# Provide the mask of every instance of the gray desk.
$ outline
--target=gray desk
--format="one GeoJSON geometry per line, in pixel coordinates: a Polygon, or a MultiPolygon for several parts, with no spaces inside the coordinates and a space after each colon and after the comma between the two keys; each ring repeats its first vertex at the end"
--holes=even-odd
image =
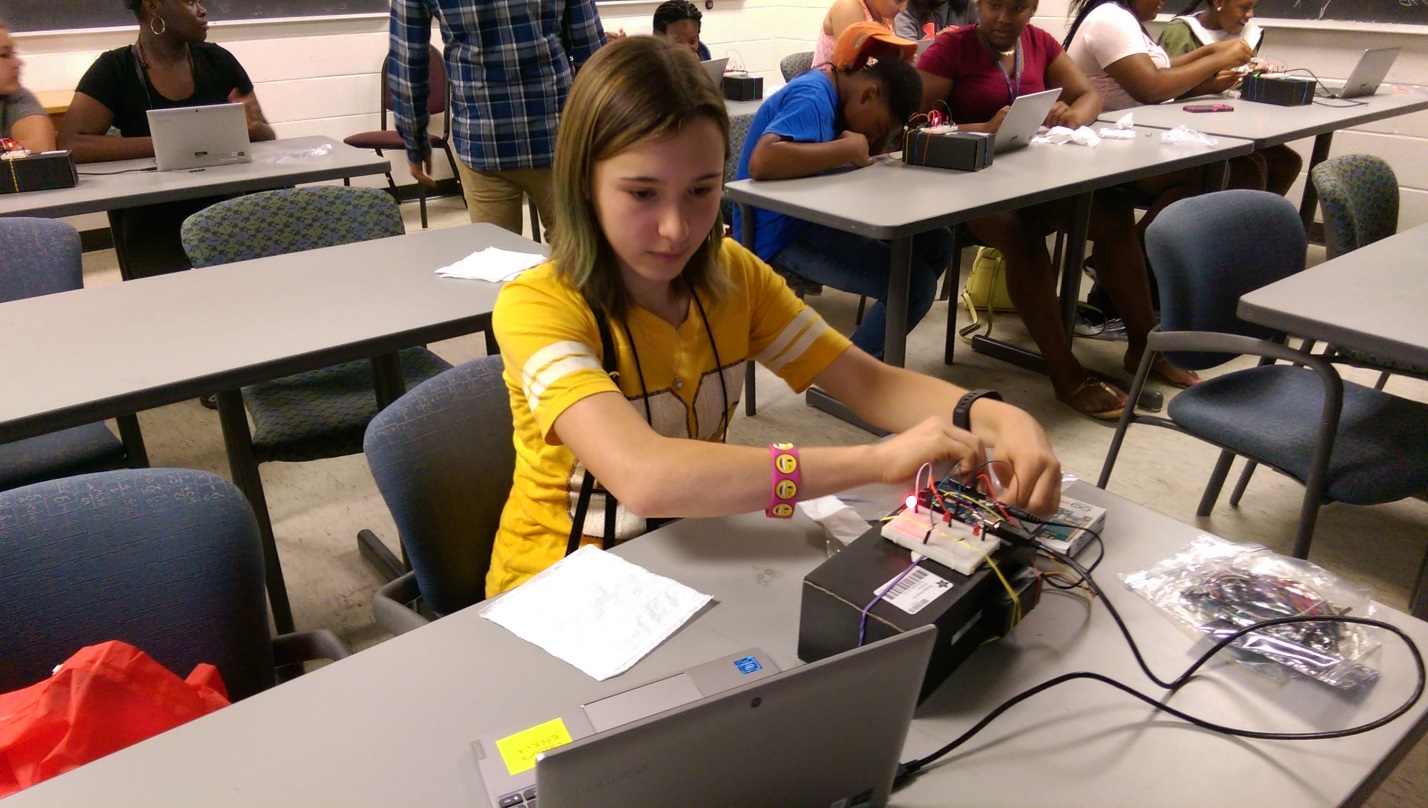
{"type": "MultiPolygon", "coordinates": [[[[678,523],[615,550],[635,562],[709,593],[717,602],[626,674],[600,684],[466,610],[9,798],[7,808],[85,805],[482,805],[470,741],[486,730],[539,718],[546,706],[585,702],[755,644],[786,667],[794,665],[801,578],[825,557],[822,530],[801,516],[784,523],[751,514],[732,518],[678,523]]],[[[1341,741],[1298,743],[1237,740],[1194,729],[1104,686],[1079,681],[1042,694],[1002,716],[965,747],[893,795],[892,805],[907,808],[947,805],[1165,806],[1258,805],[1325,806],[1360,803],[1424,730],[1426,703],[1383,729],[1341,741]]],[[[979,649],[919,710],[902,757],[923,756],[962,732],[1010,695],[1064,672],[1086,669],[1102,672],[1151,693],[1103,608],[1067,595],[1050,593],[1007,640],[979,649]]],[[[1289,730],[1345,726],[1392,707],[1413,689],[1405,651],[1387,644],[1367,660],[1387,675],[1362,705],[1349,704],[1301,683],[1277,685],[1230,662],[1211,666],[1202,681],[1174,696],[1173,705],[1244,727],[1289,730]]],[[[1170,556],[1199,531],[1082,484],[1074,495],[1113,508],[1106,534],[1110,551],[1099,577],[1161,675],[1184,668],[1197,645],[1146,602],[1123,588],[1116,576],[1170,556]]],[[[1428,647],[1428,626],[1380,606],[1381,613],[1428,647]]]]}
{"type": "MultiPolygon", "coordinates": [[[[1157,105],[1148,105],[1101,114],[1100,121],[1114,121],[1130,111],[1137,125],[1168,129],[1183,125],[1211,135],[1252,140],[1256,149],[1310,137],[1316,137],[1308,169],[1327,159],[1335,131],[1413,112],[1428,108],[1428,94],[1411,88],[1385,84],[1373,96],[1351,99],[1317,99],[1314,104],[1289,107],[1213,96],[1207,100],[1230,104],[1235,112],[1221,113],[1190,113],[1183,110],[1183,105],[1200,99],[1179,100],[1157,105]]],[[[1312,184],[1306,182],[1300,213],[1307,229],[1313,221],[1317,195],[1312,184]]]]}
{"type": "Polygon", "coordinates": [[[154,158],[83,164],[76,167],[82,175],[74,188],[0,195],[0,216],[60,217],[219,195],[245,193],[314,182],[377,174],[390,170],[388,161],[371,150],[359,150],[326,137],[313,136],[252,143],[253,163],[192,171],[134,171],[154,167],[154,158]],[[318,147],[330,150],[324,156],[300,156],[318,147]]]}
{"type": "MultiPolygon", "coordinates": [[[[0,400],[0,443],[16,440],[184,400],[219,389],[222,420],[234,478],[253,502],[269,551],[269,592],[279,630],[291,630],[292,621],[255,465],[241,456],[241,446],[252,445],[237,389],[244,385],[351,360],[394,354],[399,349],[488,329],[499,285],[437,277],[433,271],[489,244],[512,250],[543,251],[543,247],[494,226],[481,223],[147,278],[0,304],[0,379],[6,380],[0,400]]],[[[400,386],[401,377],[379,364],[379,378],[400,386]]],[[[399,386],[383,396],[401,395],[399,386]]]]}
{"type": "MultiPolygon", "coordinates": [[[[1388,359],[1428,368],[1428,322],[1422,307],[1428,296],[1428,225],[1421,225],[1326,262],[1243,296],[1236,311],[1243,319],[1297,335],[1388,359]]],[[[1428,618],[1428,556],[1424,563],[1409,601],[1412,614],[1428,618]]]]}
{"type": "MultiPolygon", "coordinates": [[[[737,204],[772,210],[822,225],[892,242],[884,358],[889,364],[903,365],[912,238],[917,233],[1047,201],[1075,196],[1078,203],[1065,265],[1079,268],[1083,257],[1086,228],[1093,191],[1139,178],[1205,164],[1219,164],[1252,151],[1251,142],[1225,138],[1215,147],[1161,145],[1159,129],[1137,129],[1137,138],[1127,141],[1105,140],[1096,150],[1074,145],[1057,146],[1038,144],[997,156],[992,166],[979,172],[961,172],[907,165],[886,157],[866,169],[798,179],[773,181],[740,180],[726,185],[725,192],[737,204]]],[[[1062,278],[1062,304],[1068,328],[1072,324],[1079,273],[1067,271],[1062,278]]]]}

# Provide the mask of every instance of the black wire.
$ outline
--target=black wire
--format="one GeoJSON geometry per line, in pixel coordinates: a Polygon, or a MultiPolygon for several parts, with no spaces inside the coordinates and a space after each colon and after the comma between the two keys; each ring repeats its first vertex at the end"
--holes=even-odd
{"type": "Polygon", "coordinates": [[[1042,547],[1040,549],[1073,568],[1104,604],[1124,636],[1138,664],[1152,682],[1173,693],[1190,681],[1198,670],[1223,649],[1247,634],[1280,625],[1303,623],[1334,622],[1364,625],[1386,630],[1402,639],[1413,657],[1417,670],[1417,682],[1412,694],[1402,705],[1378,719],[1342,730],[1296,733],[1255,731],[1216,724],[1171,707],[1102,674],[1080,671],[1061,675],[1015,695],[994,709],[968,731],[928,756],[900,764],[894,784],[895,789],[906,783],[921,769],[959,747],[1012,707],[1046,690],[1068,681],[1087,679],[1107,684],[1195,726],[1232,736],[1264,740],[1316,740],[1340,738],[1364,733],[1385,725],[1406,713],[1421,697],[1425,688],[1425,664],[1419,649],[1401,629],[1382,621],[1348,616],[1295,616],[1271,619],[1243,627],[1222,638],[1171,682],[1164,682],[1149,669],[1125,623],[1086,569],[1064,554],[1042,547]]]}
{"type": "Polygon", "coordinates": [[[98,176],[115,175],[131,173],[156,172],[158,167],[152,167],[128,169],[114,171],[98,172],[76,172],[81,176],[98,176]]]}
{"type": "Polygon", "coordinates": [[[1357,106],[1365,106],[1367,102],[1334,97],[1329,87],[1310,70],[1306,68],[1295,68],[1282,71],[1286,75],[1293,73],[1306,73],[1313,79],[1319,90],[1323,90],[1323,95],[1316,92],[1312,103],[1330,108],[1347,108],[1357,106]],[[1330,99],[1344,102],[1339,104],[1332,104],[1324,103],[1324,99],[1330,99]]]}

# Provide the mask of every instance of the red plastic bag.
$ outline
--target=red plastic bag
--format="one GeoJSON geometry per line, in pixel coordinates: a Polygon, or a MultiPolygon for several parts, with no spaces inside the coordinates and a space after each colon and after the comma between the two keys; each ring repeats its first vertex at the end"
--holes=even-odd
{"type": "Polygon", "coordinates": [[[130,644],[112,641],[84,648],[67,660],[51,678],[21,690],[0,694],[0,798],[229,705],[228,695],[215,666],[200,663],[184,681],[130,644]]]}

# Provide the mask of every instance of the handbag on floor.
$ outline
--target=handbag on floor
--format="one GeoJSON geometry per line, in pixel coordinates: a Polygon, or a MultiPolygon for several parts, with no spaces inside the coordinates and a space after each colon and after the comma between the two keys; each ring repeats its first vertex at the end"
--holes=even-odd
{"type": "Polygon", "coordinates": [[[971,322],[958,331],[961,337],[969,341],[972,334],[982,327],[980,312],[986,313],[986,334],[990,333],[995,312],[1015,312],[1006,287],[1005,260],[999,250],[985,246],[980,248],[968,274],[961,296],[971,322]]]}

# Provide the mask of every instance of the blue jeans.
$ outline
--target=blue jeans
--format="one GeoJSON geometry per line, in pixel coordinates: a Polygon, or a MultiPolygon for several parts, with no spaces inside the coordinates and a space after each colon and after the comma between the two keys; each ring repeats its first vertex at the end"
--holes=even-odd
{"type": "MultiPolygon", "coordinates": [[[[769,263],[774,267],[843,291],[874,298],[878,301],[868,310],[852,338],[854,344],[875,357],[882,358],[886,325],[886,307],[891,249],[885,242],[810,223],[786,246],[773,256],[769,263]]],[[[926,315],[935,299],[937,281],[947,266],[951,253],[952,237],[948,228],[938,228],[913,237],[907,320],[909,331],[926,315]]]]}

